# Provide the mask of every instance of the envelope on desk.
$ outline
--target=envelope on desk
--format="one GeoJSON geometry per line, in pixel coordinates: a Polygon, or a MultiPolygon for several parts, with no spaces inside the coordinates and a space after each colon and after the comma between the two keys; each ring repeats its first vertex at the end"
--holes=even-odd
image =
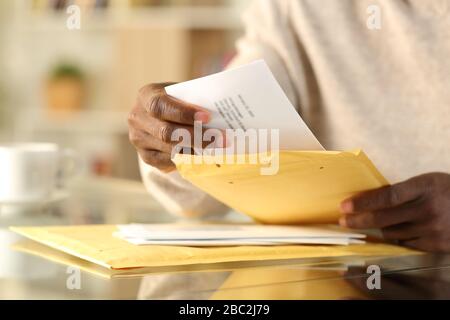
{"type": "Polygon", "coordinates": [[[166,266],[135,268],[117,269],[105,268],[77,257],[52,248],[32,240],[24,239],[14,244],[11,249],[46,259],[59,264],[73,266],[78,268],[83,271],[88,272],[107,279],[126,278],[134,278],[152,274],[160,274],[194,272],[228,272],[232,270],[249,269],[272,268],[279,265],[283,266],[287,265],[291,268],[300,269],[327,270],[346,271],[350,265],[364,266],[364,259],[354,261],[354,258],[341,257],[318,259],[307,259],[295,260],[287,264],[280,263],[276,260],[264,262],[254,262],[250,261],[246,262],[238,262],[177,266],[166,266]]]}
{"type": "Polygon", "coordinates": [[[336,223],[340,217],[339,206],[341,201],[359,192],[380,187],[389,184],[386,180],[378,171],[362,150],[347,152],[325,151],[279,151],[279,171],[273,175],[261,175],[261,169],[269,163],[271,159],[261,160],[257,164],[245,163],[216,163],[213,155],[199,155],[177,154],[173,159],[182,177],[201,189],[237,211],[244,213],[263,223],[277,224],[336,223]],[[204,157],[199,160],[195,157],[204,157]]]}
{"type": "Polygon", "coordinates": [[[137,246],[112,236],[119,229],[113,225],[89,225],[87,226],[18,227],[12,227],[11,230],[39,243],[73,256],[77,257],[108,269],[121,270],[133,268],[173,266],[220,263],[242,261],[254,261],[296,259],[329,258],[346,257],[395,256],[417,254],[417,251],[397,246],[380,243],[371,243],[343,246],[309,245],[255,246],[223,247],[206,247],[160,246],[137,246]]]}
{"type": "Polygon", "coordinates": [[[339,152],[326,151],[300,116],[263,60],[259,60],[249,64],[197,79],[165,87],[167,93],[176,98],[202,107],[210,112],[212,118],[204,127],[233,131],[237,136],[226,134],[227,146],[226,153],[244,154],[248,159],[252,154],[252,149],[246,144],[247,138],[237,134],[239,130],[250,133],[254,133],[254,152],[269,150],[284,150],[268,156],[261,152],[258,156],[258,164],[222,163],[216,163],[216,155],[204,155],[176,154],[173,160],[182,176],[198,187],[232,208],[248,215],[261,222],[281,224],[304,223],[322,223],[337,222],[339,215],[339,205],[341,201],[357,192],[380,187],[388,183],[362,151],[339,152]],[[274,175],[266,174],[271,167],[266,163],[277,164],[279,169],[274,175]],[[245,147],[241,150],[237,147],[243,143],[245,147]],[[274,138],[271,133],[278,133],[274,138]],[[266,137],[269,131],[271,138],[266,137]]]}

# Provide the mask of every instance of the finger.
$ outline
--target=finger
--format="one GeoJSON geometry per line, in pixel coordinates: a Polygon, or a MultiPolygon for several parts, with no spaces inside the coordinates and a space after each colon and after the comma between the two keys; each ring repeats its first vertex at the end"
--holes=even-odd
{"type": "Polygon", "coordinates": [[[426,224],[412,223],[405,223],[399,225],[387,227],[382,229],[383,238],[387,240],[408,240],[415,239],[432,234],[432,232],[426,224]]]}
{"type": "MultiPolygon", "coordinates": [[[[179,142],[174,135],[176,131],[183,131],[190,136],[194,136],[194,127],[190,126],[180,125],[166,121],[162,121],[151,116],[147,113],[141,108],[135,108],[129,116],[128,120],[130,127],[135,129],[137,131],[144,132],[148,135],[157,139],[166,144],[173,144],[179,142]]],[[[153,145],[145,145],[141,147],[144,148],[154,149],[153,145]]],[[[130,140],[132,140],[131,133],[132,130],[130,130],[130,140]]],[[[139,137],[143,136],[141,134],[139,137]]]]}
{"type": "Polygon", "coordinates": [[[161,120],[153,117],[145,111],[145,109],[137,105],[136,105],[130,113],[128,119],[129,127],[142,130],[161,140],[166,143],[175,143],[184,147],[209,148],[223,148],[227,147],[226,130],[211,128],[206,128],[201,125],[183,125],[161,120]],[[184,139],[180,145],[181,136],[184,139]]]}
{"type": "Polygon", "coordinates": [[[362,229],[379,228],[383,228],[407,222],[411,222],[416,220],[423,216],[423,207],[419,204],[407,204],[399,207],[371,212],[367,212],[344,215],[339,221],[342,226],[349,228],[362,229]]]}
{"type": "Polygon", "coordinates": [[[415,239],[400,242],[403,245],[412,248],[424,251],[435,252],[439,252],[446,253],[450,252],[450,239],[442,239],[436,236],[427,236],[415,239]]]}
{"type": "Polygon", "coordinates": [[[129,116],[128,121],[131,127],[143,131],[152,136],[166,143],[172,143],[172,134],[176,129],[185,130],[189,131],[189,134],[193,132],[193,126],[186,126],[178,125],[166,121],[162,121],[153,117],[146,112],[143,108],[135,108],[129,116]]]}
{"type": "Polygon", "coordinates": [[[167,95],[164,91],[155,92],[151,90],[142,90],[139,96],[139,102],[144,108],[149,115],[158,119],[182,124],[193,125],[195,121],[200,121],[204,123],[208,122],[210,118],[209,112],[201,107],[188,103],[179,100],[167,95]]]}
{"type": "Polygon", "coordinates": [[[139,155],[144,162],[165,172],[169,172],[175,169],[175,164],[171,161],[170,154],[169,154],[154,150],[139,149],[138,151],[139,155]]]}
{"type": "Polygon", "coordinates": [[[409,180],[396,184],[365,192],[355,196],[342,202],[341,206],[341,210],[343,213],[366,212],[380,210],[397,206],[419,198],[423,193],[422,184],[418,178],[414,178],[409,180]]]}
{"type": "Polygon", "coordinates": [[[426,250],[429,247],[430,243],[431,240],[424,237],[421,238],[413,239],[412,239],[400,242],[401,245],[413,248],[422,250],[426,250]]]}
{"type": "Polygon", "coordinates": [[[130,120],[133,124],[132,127],[139,129],[169,145],[176,145],[186,147],[191,147],[199,145],[199,148],[205,148],[213,145],[217,148],[222,148],[226,146],[226,135],[224,130],[205,128],[201,126],[192,126],[182,125],[160,120],[152,117],[147,114],[142,114],[143,112],[136,111],[134,115],[130,116],[130,120]],[[212,133],[207,137],[213,139],[205,139],[205,132],[212,133]],[[200,141],[195,141],[196,138],[200,141]]]}
{"type": "MultiPolygon", "coordinates": [[[[165,143],[170,144],[174,144],[178,143],[181,137],[184,137],[183,141],[189,146],[193,143],[193,140],[195,136],[195,130],[193,126],[181,125],[170,122],[164,121],[154,118],[150,118],[147,123],[142,123],[140,124],[146,132],[165,143]]],[[[202,136],[202,130],[197,130],[199,135],[202,136]]]]}
{"type": "Polygon", "coordinates": [[[132,129],[129,133],[129,138],[132,144],[138,149],[144,149],[160,151],[164,153],[170,154],[172,152],[173,146],[172,144],[166,143],[154,137],[146,132],[142,130],[132,129]]]}
{"type": "Polygon", "coordinates": [[[147,126],[146,131],[151,135],[157,138],[163,142],[170,145],[171,144],[186,147],[204,148],[208,147],[223,148],[226,144],[226,134],[223,130],[207,128],[200,126],[191,126],[175,124],[171,122],[163,121],[153,118],[152,118],[147,126]],[[206,138],[205,132],[213,132],[213,135],[206,138]]]}

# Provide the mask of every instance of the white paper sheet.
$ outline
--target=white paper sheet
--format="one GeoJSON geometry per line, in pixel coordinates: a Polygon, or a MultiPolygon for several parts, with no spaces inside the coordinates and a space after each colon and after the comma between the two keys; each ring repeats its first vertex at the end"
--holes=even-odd
{"type": "Polygon", "coordinates": [[[262,59],[252,63],[236,68],[201,78],[165,87],[167,93],[176,98],[202,107],[210,111],[213,119],[205,127],[221,129],[269,129],[279,129],[279,150],[324,150],[321,145],[301,118],[275,79],[267,65],[262,59]]]}
{"type": "Polygon", "coordinates": [[[297,244],[326,244],[345,245],[353,243],[364,243],[363,239],[366,235],[355,233],[349,233],[341,231],[331,230],[325,227],[321,228],[317,227],[283,226],[254,225],[198,224],[133,224],[129,225],[118,225],[119,231],[114,235],[136,245],[154,244],[163,245],[215,246],[248,245],[274,245],[297,244]]]}
{"type": "Polygon", "coordinates": [[[131,243],[137,245],[160,245],[183,246],[198,246],[202,247],[215,246],[241,246],[246,245],[268,246],[298,244],[332,245],[338,245],[361,244],[366,242],[358,239],[323,238],[303,238],[284,240],[271,239],[274,241],[268,241],[245,239],[223,240],[149,240],[134,238],[124,238],[118,235],[118,237],[131,243]]]}

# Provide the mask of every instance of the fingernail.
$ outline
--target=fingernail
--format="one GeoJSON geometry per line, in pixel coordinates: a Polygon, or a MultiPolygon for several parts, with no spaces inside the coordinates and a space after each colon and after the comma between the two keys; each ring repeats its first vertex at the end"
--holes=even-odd
{"type": "Polygon", "coordinates": [[[209,121],[209,117],[210,119],[209,113],[201,111],[194,113],[194,119],[195,121],[199,121],[203,123],[207,123],[209,121]]]}
{"type": "Polygon", "coordinates": [[[354,208],[353,209],[353,204],[351,200],[346,200],[341,203],[340,208],[341,213],[347,213],[345,214],[352,213],[354,208]]]}

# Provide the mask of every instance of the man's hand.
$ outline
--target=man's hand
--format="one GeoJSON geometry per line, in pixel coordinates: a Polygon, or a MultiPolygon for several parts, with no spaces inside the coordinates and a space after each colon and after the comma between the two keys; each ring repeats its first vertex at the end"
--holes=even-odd
{"type": "Polygon", "coordinates": [[[175,167],[171,159],[172,147],[177,144],[177,141],[171,141],[172,133],[177,129],[182,128],[188,130],[193,138],[194,127],[193,129],[194,121],[208,122],[210,116],[207,111],[197,106],[185,103],[167,95],[164,89],[164,87],[172,83],[163,83],[159,84],[151,84],[140,89],[135,106],[131,111],[128,118],[129,130],[129,138],[131,142],[136,148],[140,156],[144,162],[166,172],[172,171],[175,167]]]}
{"type": "Polygon", "coordinates": [[[382,230],[384,238],[390,240],[398,240],[401,244],[422,250],[438,252],[450,252],[450,175],[445,173],[430,173],[421,175],[400,183],[363,193],[341,202],[341,211],[345,214],[340,220],[340,224],[345,227],[360,229],[378,228],[382,230]]]}

